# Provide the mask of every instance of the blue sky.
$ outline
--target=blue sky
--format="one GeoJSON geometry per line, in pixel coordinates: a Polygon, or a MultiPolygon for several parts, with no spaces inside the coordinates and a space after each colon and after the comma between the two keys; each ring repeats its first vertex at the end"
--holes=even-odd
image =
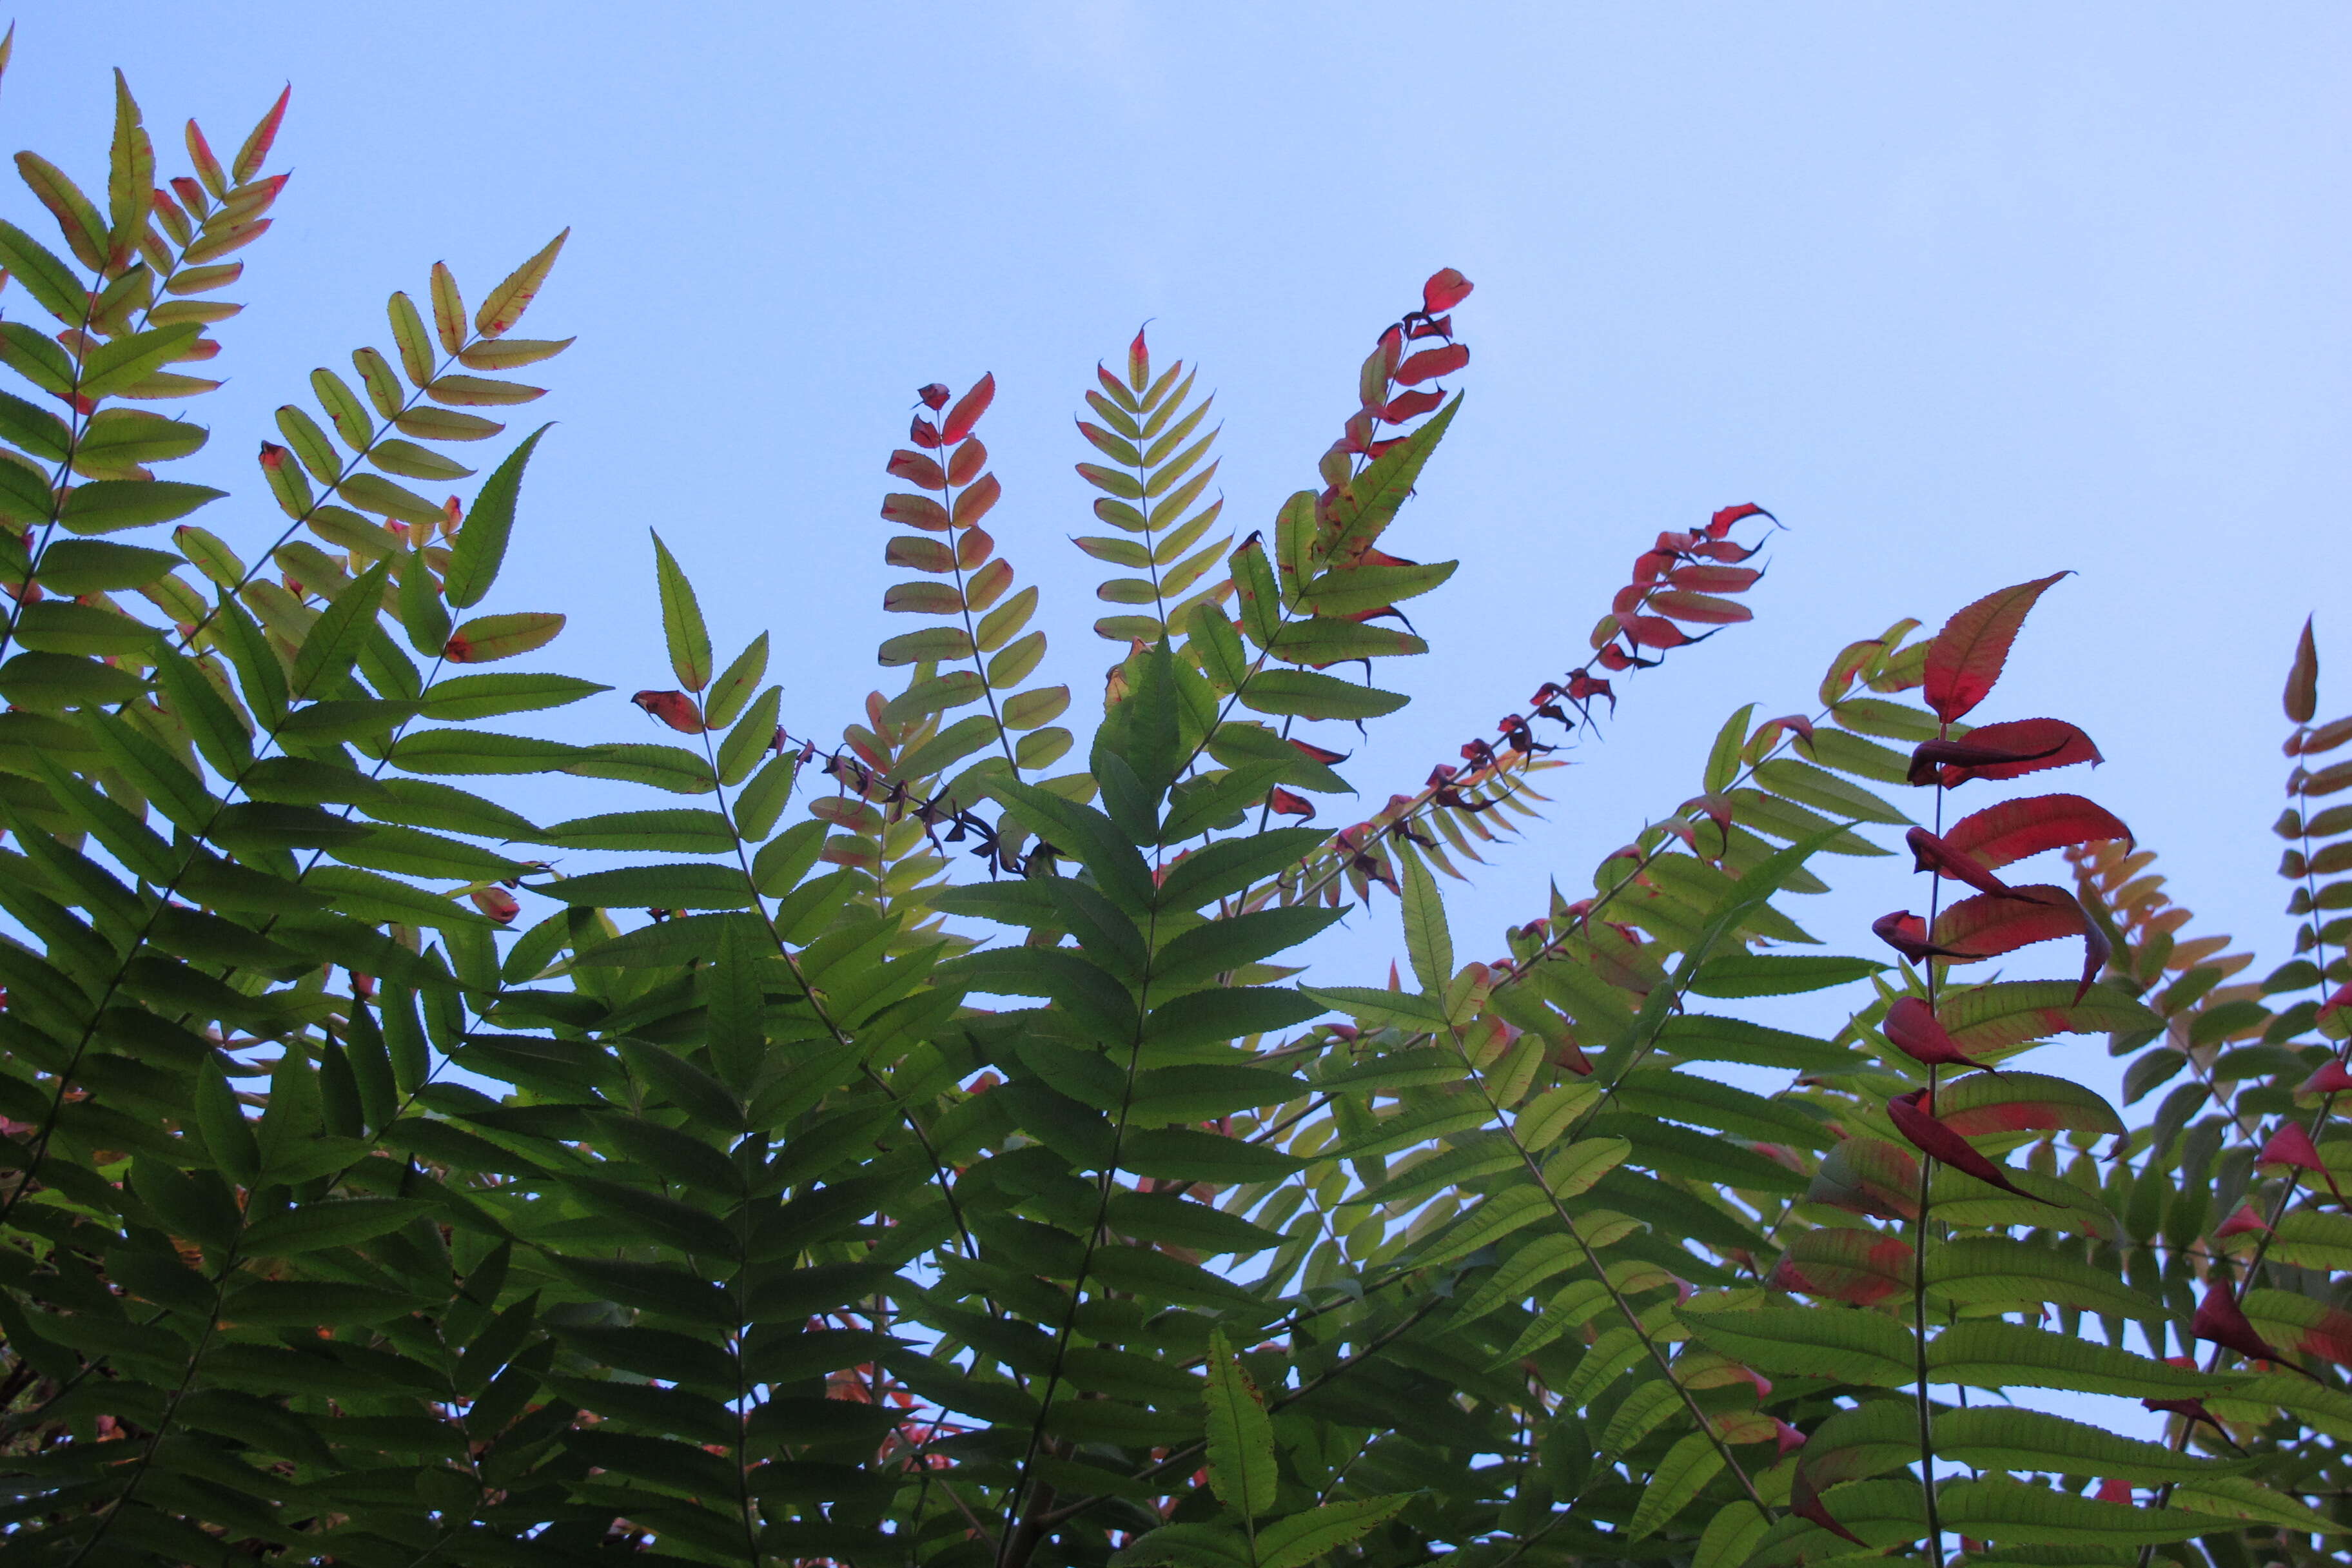
{"type": "MultiPolygon", "coordinates": [[[[2345,707],[2347,541],[2348,12],[2322,5],[1622,6],[1014,3],[971,6],[132,4],[26,14],[0,125],[88,178],[103,152],[108,67],[125,67],[162,143],[193,112],[226,151],[287,79],[296,90],[280,152],[296,176],[247,271],[202,464],[239,492],[205,521],[248,545],[276,527],[248,466],[271,409],[362,342],[385,342],[382,300],[446,258],[475,297],[560,227],[573,239],[526,330],[582,342],[547,369],[551,418],[497,608],[562,608],[573,623],[545,661],[619,689],[563,721],[581,739],[640,736],[622,692],[665,684],[645,530],[657,525],[698,580],[721,644],[772,629],[794,732],[835,733],[879,674],[883,467],[919,383],[999,379],[986,436],[1006,489],[996,536],[1024,580],[1045,584],[1052,670],[1088,701],[1105,666],[1089,563],[1064,541],[1090,526],[1070,417],[1092,370],[1149,317],[1159,353],[1199,361],[1219,395],[1229,520],[1265,525],[1353,406],[1353,366],[1437,266],[1470,275],[1468,403],[1392,547],[1464,568],[1414,618],[1436,651],[1393,678],[1418,699],[1349,764],[1370,808],[1570,664],[1638,548],[1727,502],[1757,500],[1783,518],[1756,620],[1630,684],[1621,721],[1557,783],[1552,816],[1455,904],[1465,953],[1694,791],[1707,740],[1734,706],[1800,709],[1842,642],[2062,567],[2082,573],[2045,599],[1985,717],[2074,717],[2110,759],[2087,785],[2160,851],[2184,900],[2281,957],[2279,685],[2296,627],[2316,609],[2328,659],[2322,717],[2345,707]]],[[[1832,946],[1868,952],[1868,918],[1917,897],[1895,862],[1840,862],[1841,892],[1797,911],[1832,946]]],[[[1370,970],[1399,945],[1385,909],[1325,950],[1370,970]]]]}

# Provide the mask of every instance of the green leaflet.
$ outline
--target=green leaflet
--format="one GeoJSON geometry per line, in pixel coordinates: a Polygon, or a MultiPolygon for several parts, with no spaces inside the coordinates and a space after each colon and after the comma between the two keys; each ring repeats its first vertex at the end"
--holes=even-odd
{"type": "Polygon", "coordinates": [[[1411,1499],[1399,1495],[1323,1504],[1270,1523],[1258,1531],[1255,1540],[1256,1568],[1300,1568],[1360,1538],[1401,1511],[1411,1499]]]}
{"type": "Polygon", "coordinates": [[[1263,670],[1250,677],[1238,694],[1238,700],[1252,710],[1267,714],[1314,719],[1359,721],[1383,716],[1405,706],[1408,697],[1308,670],[1263,670]]]}
{"type": "Polygon", "coordinates": [[[1735,1500],[1719,1509],[1703,1533],[1692,1560],[1692,1568],[1740,1568],[1769,1527],[1769,1522],[1751,1502],[1735,1500]]]}
{"type": "Polygon", "coordinates": [[[388,921],[442,930],[488,925],[483,917],[446,899],[367,870],[340,867],[320,867],[305,878],[304,888],[328,898],[338,911],[369,923],[388,921]]]}
{"type": "Polygon", "coordinates": [[[557,771],[580,761],[581,748],[548,741],[469,730],[421,730],[404,734],[390,751],[391,764],[410,773],[447,775],[536,773],[557,771]]]}
{"type": "Polygon", "coordinates": [[[612,689],[606,686],[562,675],[500,672],[453,677],[436,681],[420,698],[420,716],[437,721],[453,722],[564,706],[612,689]]]}
{"type": "Polygon", "coordinates": [[[1794,955],[1740,953],[1713,958],[1700,966],[1689,987],[1696,994],[1717,998],[1738,998],[1800,994],[1830,988],[1883,972],[1887,965],[1865,959],[1794,955]]]}
{"type": "Polygon", "coordinates": [[[2229,1378],[2174,1366],[2109,1346],[2002,1321],[1966,1321],[1946,1330],[1929,1343],[1929,1363],[1936,1381],[1988,1388],[2040,1387],[2143,1398],[2194,1397],[2228,1387],[2229,1378]]]}
{"type": "Polygon", "coordinates": [[[1276,1480],[1273,1431],[1261,1394],[1235,1360],[1222,1330],[1212,1335],[1203,1395],[1207,1415],[1207,1449],[1211,1485],[1221,1501],[1245,1520],[1272,1511],[1276,1480]]]}
{"type": "Polygon", "coordinates": [[[1724,1457],[1714,1437],[1706,1432],[1692,1432],[1678,1439],[1657,1463],[1626,1531],[1636,1538],[1655,1532],[1690,1503],[1724,1467],[1724,1457]]]}
{"type": "Polygon", "coordinates": [[[713,811],[683,808],[615,813],[552,824],[535,834],[535,841],[567,848],[660,851],[712,855],[732,854],[736,841],[725,817],[713,811]]]}
{"type": "Polygon", "coordinates": [[[740,868],[733,867],[688,862],[593,872],[535,885],[535,890],[571,904],[605,907],[728,910],[751,907],[755,898],[740,868]]]}
{"type": "MultiPolygon", "coordinates": [[[[2179,1452],[2165,1445],[2122,1436],[2087,1424],[2040,1411],[2011,1406],[1940,1411],[1934,1419],[1934,1436],[1938,1454],[1982,1468],[2098,1474],[2143,1485],[2227,1476],[2245,1468],[2244,1461],[2223,1461],[2179,1452]]],[[[1916,1458],[1916,1427],[1909,1431],[1916,1458]]]]}
{"type": "Polygon", "coordinates": [[[711,649],[708,632],[691,584],[657,533],[654,533],[656,575],[664,627],[673,670],[683,688],[689,692],[701,690],[712,673],[711,649]]]}
{"type": "Polygon", "coordinates": [[[1415,976],[1425,994],[1443,994],[1454,977],[1454,952],[1443,905],[1433,877],[1418,857],[1402,857],[1403,896],[1401,903],[1407,949],[1415,976]]]}
{"type": "Polygon", "coordinates": [[[1895,1388],[1911,1383],[1916,1371],[1916,1343],[1910,1331],[1893,1319],[1863,1312],[1773,1307],[1735,1311],[1679,1313],[1685,1326],[1711,1348],[1764,1372],[1832,1378],[1843,1382],[1895,1388]]]}

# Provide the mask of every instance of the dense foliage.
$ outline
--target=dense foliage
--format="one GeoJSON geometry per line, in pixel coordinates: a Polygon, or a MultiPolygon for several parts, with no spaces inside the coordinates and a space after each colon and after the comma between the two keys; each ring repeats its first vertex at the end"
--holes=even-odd
{"type": "Polygon", "coordinates": [[[568,341],[515,337],[562,239],[468,306],[446,267],[388,302],[388,335],[279,411],[257,477],[286,524],[232,542],[194,521],[222,492],[157,475],[209,438],[183,417],[240,307],[224,301],[285,182],[266,172],[284,99],[225,163],[189,123],[183,174],[166,179],[121,81],[101,189],[27,152],[16,161],[57,237],[0,221],[13,310],[1,326],[0,577],[14,604],[0,639],[0,1524],[11,1559],[47,1564],[768,1563],[964,1565],[1673,1562],[1717,1568],[1905,1553],[1979,1563],[2322,1562],[2347,1528],[2352,1142],[2331,1133],[2352,1024],[2352,807],[2304,805],[2352,784],[2352,719],[2319,726],[2308,630],[2288,687],[2294,957],[2261,980],[2167,898],[2124,824],[2077,794],[1977,801],[2002,782],[2098,758],[2064,721],[2005,715],[1970,729],[2047,577],[1838,649],[1810,712],[1725,723],[1688,801],[1624,814],[1636,837],[1480,962],[1456,952],[1438,881],[1506,842],[1551,752],[1640,668],[1740,620],[1767,513],[1739,505],[1643,549],[1577,667],[1364,822],[1325,827],[1351,729],[1403,707],[1370,662],[1425,653],[1402,606],[1454,570],[1410,559],[1399,515],[1461,406],[1458,272],[1379,335],[1318,477],[1239,540],[1222,518],[1207,397],[1139,336],[1083,395],[1111,666],[1100,700],[1036,681],[1047,638],[986,524],[1001,491],[978,431],[995,388],[927,386],[885,500],[894,672],[834,745],[767,680],[767,638],[705,624],[686,566],[656,539],[649,574],[676,681],[635,694],[508,667],[564,629],[500,571],[535,445],[500,422],[568,341]],[[1898,896],[1887,836],[1904,831],[1928,913],[1887,915],[1860,957],[1824,955],[1788,907],[1838,868],[1898,896]],[[1353,907],[1399,912],[1411,981],[1298,984],[1284,955],[1353,907]],[[2132,1101],[2183,1075],[2143,1125],[2020,1053],[2086,1036],[2128,1055],[2132,1101]],[[2145,1401],[2154,1441],[2030,1407],[2042,1389],[2145,1401]],[[1741,1019],[1739,999],[1814,993],[1846,1023],[1818,1037],[1741,1019]],[[642,808],[541,824],[569,775],[644,787],[642,808]],[[629,740],[559,744],[515,716],[590,703],[629,740]],[[1968,982],[1965,968],[2055,940],[2064,977],[1968,982]],[[2063,849],[2074,886],[2009,880],[2012,865],[2063,849]]]}

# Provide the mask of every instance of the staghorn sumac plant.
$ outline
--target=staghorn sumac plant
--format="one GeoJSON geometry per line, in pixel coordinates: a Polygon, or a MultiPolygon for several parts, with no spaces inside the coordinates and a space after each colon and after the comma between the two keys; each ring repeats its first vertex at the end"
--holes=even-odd
{"type": "MultiPolygon", "coordinates": [[[[1153,1564],[1776,1563],[1951,1544],[1974,1563],[2321,1561],[2343,1528],[2345,1142],[2329,1135],[2350,1024],[2340,807],[2288,813],[2298,954],[2258,985],[2159,890],[2123,825],[2081,795],[2030,795],[1945,821],[1944,795],[2097,756],[2070,725],[2030,717],[1963,729],[2047,579],[1842,647],[1802,710],[1723,723],[1680,805],[1623,811],[1634,837],[1475,959],[1457,952],[1438,879],[1508,847],[1543,773],[1646,667],[1742,621],[1769,513],[1739,504],[1643,548],[1584,647],[1521,673],[1528,700],[1347,826],[1351,730],[1404,707],[1374,661],[1426,655],[1409,606],[1447,582],[1405,510],[1461,408],[1473,287],[1449,268],[1370,342],[1336,438],[1290,496],[1225,502],[1195,369],[1137,337],[1082,388],[1080,549],[1106,564],[1108,672],[1053,670],[1041,594],[1016,579],[981,428],[999,389],[925,384],[883,499],[887,691],[785,696],[764,633],[709,623],[686,556],[652,539],[646,592],[669,661],[633,695],[508,662],[556,647],[566,620],[500,574],[545,429],[509,442],[502,409],[542,395],[509,374],[569,345],[513,335],[553,271],[560,237],[469,308],[446,267],[388,300],[386,331],[252,434],[278,524],[210,522],[220,492],[167,477],[210,433],[139,405],[194,399],[236,339],[226,290],[288,185],[267,170],[285,98],[224,163],[194,124],[162,162],[122,81],[98,174],[19,154],[28,200],[0,224],[12,307],[0,327],[0,1543],[14,1562],[104,1564],[1153,1564]],[[1822,952],[1793,907],[1906,828],[1929,909],[1878,923],[1898,963],[1822,952]],[[2127,1103],[2187,1071],[2146,1126],[2012,1058],[2046,1037],[2093,1033],[2134,1055],[2127,1103]],[[1402,964],[1300,977],[1294,949],[1350,911],[1398,911],[1402,964]],[[2139,1398],[2146,1426],[2123,1431],[1980,1397],[2027,1387],[2139,1398]],[[1952,972],[2058,938],[2085,943],[2084,974],[1961,986],[1952,972]],[[616,727],[599,745],[536,738],[527,715],[580,703],[616,727]],[[570,778],[651,791],[630,809],[572,816],[570,778]],[[1813,996],[1815,1033],[1756,1023],[1743,1001],[1813,996]],[[2008,870],[2055,848],[2076,868],[2071,893],[2008,870]]],[[[2352,722],[2314,726],[2317,658],[2307,637],[2287,695],[2299,799],[2343,789],[2352,722]]]]}

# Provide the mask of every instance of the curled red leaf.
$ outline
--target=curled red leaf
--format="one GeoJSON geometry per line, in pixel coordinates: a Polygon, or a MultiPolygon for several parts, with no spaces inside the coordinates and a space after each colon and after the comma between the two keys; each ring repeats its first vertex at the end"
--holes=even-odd
{"type": "Polygon", "coordinates": [[[1313,816],[1315,810],[1313,804],[1302,796],[1277,786],[1271,790],[1267,798],[1267,807],[1276,815],[1305,818],[1313,816]]]}
{"type": "Polygon", "coordinates": [[[2011,647],[2026,616],[2042,593],[2069,574],[2063,573],[1994,592],[1957,611],[1929,646],[1923,668],[1925,700],[1945,723],[1956,721],[1978,705],[1998,681],[2011,647]]]}
{"type": "Polygon", "coordinates": [[[1943,877],[1962,881],[1989,895],[2007,896],[2011,890],[2008,886],[1978,863],[1927,829],[1916,826],[1907,831],[1906,842],[1915,855],[1915,871],[1933,871],[1943,877]]]}
{"type": "Polygon", "coordinates": [[[1888,1041],[1913,1059],[1926,1065],[1964,1067],[1999,1074],[1997,1068],[1966,1056],[1951,1039],[1925,999],[1907,995],[1894,1002],[1880,1027],[1888,1041]]]}
{"type": "Polygon", "coordinates": [[[916,447],[927,450],[937,449],[941,444],[941,438],[938,430],[928,418],[919,415],[913,417],[910,426],[909,438],[916,447]]]}
{"type": "Polygon", "coordinates": [[[944,384],[933,383],[919,388],[916,395],[919,402],[926,407],[935,412],[945,406],[950,395],[950,389],[944,384]]]}
{"type": "Polygon", "coordinates": [[[643,690],[633,695],[630,700],[647,713],[678,732],[690,735],[701,733],[705,728],[700,715],[692,700],[681,690],[643,690]]]}
{"type": "Polygon", "coordinates": [[[1942,1123],[1923,1107],[1928,1091],[1925,1089],[1889,1100],[1886,1110],[1897,1131],[1927,1155],[2011,1194],[2053,1206],[2059,1206],[2016,1185],[2005,1170],[1972,1147],[1961,1134],[1942,1123]]]}
{"type": "Polygon", "coordinates": [[[2142,1399],[2143,1408],[2150,1411],[2179,1415],[2193,1423],[2200,1422],[2209,1425],[2234,1449],[2242,1453],[2245,1451],[2230,1436],[2225,1426],[2204,1405],[2202,1401],[2192,1398],[2178,1399],[2142,1399]]]}
{"type": "Polygon", "coordinates": [[[2342,1062],[2329,1061],[2309,1077],[2298,1089],[2298,1094],[2325,1093],[2339,1093],[2352,1089],[2352,1073],[2342,1062]]]}
{"type": "Polygon", "coordinates": [[[2246,1317],[2228,1279],[2214,1277],[2192,1318],[2191,1331],[2193,1338],[2231,1350],[2252,1360],[2271,1363],[2320,1382],[2316,1377],[2262,1337],[2246,1317]]]}
{"type": "Polygon", "coordinates": [[[1789,1506],[1790,1512],[1854,1544],[1864,1546],[1868,1544],[1836,1520],[1821,1500],[1814,1482],[1801,1459],[1792,1477],[1789,1506]]]}
{"type": "Polygon", "coordinates": [[[470,900],[484,915],[501,925],[508,924],[518,917],[520,908],[519,901],[504,888],[494,885],[475,890],[468,895],[470,900]]]}
{"type": "Polygon", "coordinates": [[[2098,763],[2104,759],[2087,735],[2072,723],[2053,719],[2035,718],[1987,725],[1973,731],[1962,741],[1929,741],[1916,748],[1908,774],[1915,784],[1935,781],[1947,790],[1974,779],[2000,780],[2082,763],[2098,763]]]}
{"type": "Polygon", "coordinates": [[[1633,647],[1663,649],[1683,647],[1702,640],[1712,633],[1693,637],[1669,620],[1660,616],[1635,615],[1619,615],[1620,628],[1633,647]]]}
{"type": "Polygon", "coordinates": [[[1873,932],[1905,957],[1916,962],[1923,962],[1931,957],[1965,958],[1970,955],[1937,947],[1928,941],[1925,921],[1908,910],[1890,912],[1873,922],[1873,932]]]}
{"type": "Polygon", "coordinates": [[[1963,817],[1944,833],[1943,841],[1950,849],[1986,869],[1995,869],[2053,847],[2117,839],[2128,847],[2134,842],[2129,829],[2116,817],[2091,801],[2076,795],[2060,794],[2006,801],[1963,817]]]}
{"type": "Polygon", "coordinates": [[[2284,1165],[2325,1175],[2327,1169],[2304,1126],[2291,1120],[2281,1121],[2264,1143],[2258,1156],[2257,1163],[2284,1165]]]}
{"type": "Polygon", "coordinates": [[[1423,312],[1434,317],[1452,310],[1473,292],[1475,286],[1456,268],[1445,268],[1432,275],[1423,285],[1423,312]]]}
{"type": "Polygon", "coordinates": [[[1777,524],[1778,519],[1766,509],[1752,503],[1742,503],[1719,509],[1712,516],[1705,530],[1710,540],[1722,540],[1733,526],[1748,518],[1760,516],[1777,524]]]}
{"type": "Polygon", "coordinates": [[[2241,1235],[2268,1233],[2272,1227],[2258,1215],[2249,1205],[2241,1204],[2230,1218],[2215,1230],[2214,1237],[2216,1240],[2226,1240],[2241,1235]]]}

